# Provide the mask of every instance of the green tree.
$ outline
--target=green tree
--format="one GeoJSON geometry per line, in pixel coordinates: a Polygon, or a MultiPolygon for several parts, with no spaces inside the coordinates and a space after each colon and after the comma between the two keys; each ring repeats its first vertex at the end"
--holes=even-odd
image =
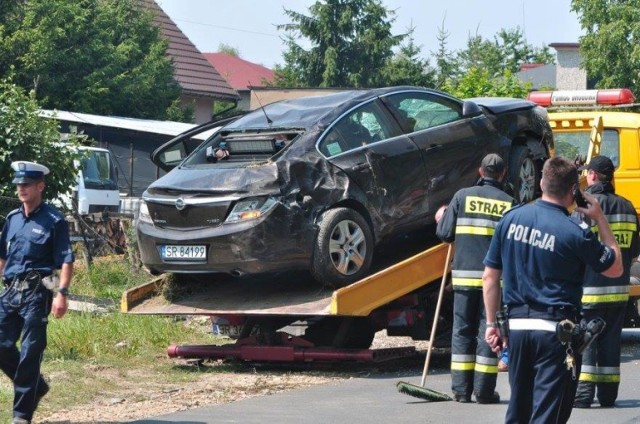
{"type": "Polygon", "coordinates": [[[494,36],[493,41],[485,39],[477,34],[468,38],[466,49],[459,52],[457,56],[458,67],[462,74],[473,68],[485,69],[491,74],[497,76],[509,71],[513,74],[519,71],[522,64],[527,63],[553,63],[554,57],[547,46],[536,48],[527,43],[519,28],[513,29],[502,29],[494,36]]]}
{"type": "Polygon", "coordinates": [[[238,49],[239,48],[237,48],[225,43],[220,43],[218,47],[218,51],[222,52],[235,57],[240,57],[240,53],[238,49]]]}
{"type": "Polygon", "coordinates": [[[531,89],[531,82],[524,83],[519,79],[509,70],[505,70],[501,75],[495,76],[487,69],[475,68],[471,68],[460,78],[451,78],[446,80],[442,89],[447,92],[459,98],[464,98],[488,96],[493,97],[504,97],[525,98],[528,93],[531,89]]]}
{"type": "Polygon", "coordinates": [[[395,12],[385,9],[380,0],[318,0],[309,8],[310,16],[286,9],[285,13],[293,22],[277,27],[287,33],[284,40],[287,48],[283,55],[285,64],[275,68],[277,85],[319,87],[372,87],[385,85],[380,71],[393,55],[393,48],[400,45],[406,35],[392,35],[391,26],[395,19],[395,12]],[[308,42],[311,46],[307,51],[299,44],[300,39],[308,42]]]}
{"type": "Polygon", "coordinates": [[[454,75],[456,75],[458,71],[458,63],[454,55],[447,47],[447,42],[449,35],[444,26],[444,18],[442,24],[438,29],[437,39],[438,43],[438,48],[436,52],[432,53],[435,59],[435,88],[442,88],[444,85],[446,80],[454,75]]]}
{"type": "Polygon", "coordinates": [[[0,75],[7,76],[11,68],[15,69],[14,82],[27,89],[35,89],[36,96],[43,108],[69,110],[108,115],[163,119],[174,101],[179,97],[180,89],[173,77],[173,65],[166,55],[167,43],[160,35],[159,30],[154,24],[152,13],[141,7],[138,0],[13,0],[3,0],[1,8],[0,25],[0,75]]]}
{"type": "Polygon", "coordinates": [[[383,84],[388,86],[401,85],[414,85],[426,87],[435,87],[435,70],[430,66],[428,60],[420,59],[421,48],[416,44],[413,36],[414,28],[410,28],[407,37],[407,41],[401,45],[398,53],[386,61],[380,72],[382,77],[383,84]]]}
{"type": "Polygon", "coordinates": [[[71,137],[65,144],[66,148],[61,148],[59,125],[55,119],[46,119],[39,116],[39,107],[33,93],[29,94],[9,80],[1,80],[0,85],[0,196],[15,196],[15,186],[11,183],[13,176],[13,172],[10,167],[12,161],[25,160],[44,164],[50,169],[51,173],[46,179],[47,187],[45,194],[46,199],[56,199],[62,194],[67,193],[75,183],[76,175],[76,168],[73,163],[80,158],[78,137],[71,137]]]}
{"type": "Polygon", "coordinates": [[[640,92],[640,0],[613,1],[597,0],[572,0],[571,10],[577,13],[585,35],[580,38],[580,50],[583,60],[583,65],[590,79],[597,81],[596,86],[600,88],[629,88],[636,93],[640,92]]]}

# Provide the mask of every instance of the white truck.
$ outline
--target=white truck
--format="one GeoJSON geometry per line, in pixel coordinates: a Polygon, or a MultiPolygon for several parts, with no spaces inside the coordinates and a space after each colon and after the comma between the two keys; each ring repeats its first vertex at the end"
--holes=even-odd
{"type": "Polygon", "coordinates": [[[104,212],[119,212],[120,198],[117,173],[111,154],[108,149],[90,146],[82,146],[81,150],[87,152],[87,156],[78,166],[77,184],[72,188],[72,195],[65,199],[67,206],[77,206],[77,212],[81,215],[104,212]]]}

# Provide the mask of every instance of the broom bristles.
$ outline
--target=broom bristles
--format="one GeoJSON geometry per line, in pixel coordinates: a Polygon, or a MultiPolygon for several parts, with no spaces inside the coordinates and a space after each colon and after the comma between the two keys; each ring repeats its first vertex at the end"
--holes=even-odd
{"type": "Polygon", "coordinates": [[[430,389],[405,382],[400,381],[396,385],[399,392],[421,399],[431,402],[452,401],[450,400],[454,400],[449,396],[447,394],[430,389]]]}

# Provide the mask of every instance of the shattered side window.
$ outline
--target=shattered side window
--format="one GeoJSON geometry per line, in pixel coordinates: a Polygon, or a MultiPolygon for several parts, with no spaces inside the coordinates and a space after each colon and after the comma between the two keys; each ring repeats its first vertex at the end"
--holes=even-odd
{"type": "Polygon", "coordinates": [[[409,132],[421,131],[426,129],[458,120],[462,118],[462,112],[460,104],[447,98],[421,93],[403,93],[389,96],[387,97],[386,102],[391,109],[404,131],[409,132]]]}
{"type": "Polygon", "coordinates": [[[378,105],[374,102],[370,102],[363,106],[350,112],[334,124],[323,138],[318,147],[321,153],[328,157],[334,156],[373,143],[389,138],[395,135],[393,130],[387,118],[378,105]]]}

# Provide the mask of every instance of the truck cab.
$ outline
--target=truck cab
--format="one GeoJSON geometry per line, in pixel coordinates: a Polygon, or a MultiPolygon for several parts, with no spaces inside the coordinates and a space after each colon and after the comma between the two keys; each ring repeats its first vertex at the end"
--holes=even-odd
{"type": "Polygon", "coordinates": [[[87,153],[81,164],[80,162],[78,165],[77,185],[73,188],[73,201],[77,203],[78,213],[82,215],[90,213],[111,212],[119,212],[120,198],[118,184],[117,172],[110,151],[103,148],[84,146],[79,149],[87,153]]]}
{"type": "Polygon", "coordinates": [[[629,107],[635,100],[633,93],[627,89],[609,90],[579,90],[575,91],[531,92],[528,99],[549,108],[548,118],[554,136],[555,154],[580,161],[588,162],[592,155],[605,155],[612,160],[616,168],[614,179],[616,193],[630,200],[640,215],[640,113],[629,111],[629,107]]]}

